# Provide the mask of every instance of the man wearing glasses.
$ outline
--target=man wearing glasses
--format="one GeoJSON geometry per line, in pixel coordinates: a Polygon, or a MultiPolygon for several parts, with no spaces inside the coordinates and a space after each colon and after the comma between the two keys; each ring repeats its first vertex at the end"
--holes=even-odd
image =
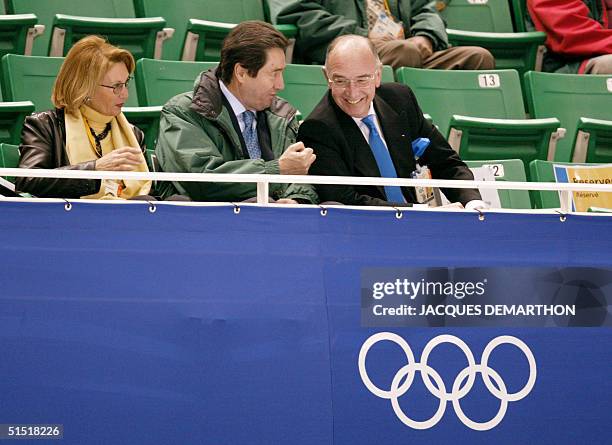
{"type": "MultiPolygon", "coordinates": [[[[316,175],[412,178],[428,170],[433,178],[472,180],[473,175],[439,132],[424,117],[410,88],[396,83],[381,84],[381,64],[372,42],[362,36],[348,35],[335,39],[328,48],[324,71],[329,83],[329,91],[301,126],[297,138],[315,150],[316,160],[311,167],[310,174],[316,175]]],[[[318,185],[317,190],[322,201],[336,201],[349,205],[403,206],[421,201],[421,190],[406,187],[348,186],[318,185]]],[[[467,208],[485,207],[477,190],[469,189],[444,189],[444,193],[451,202],[459,202],[467,208]]]]}

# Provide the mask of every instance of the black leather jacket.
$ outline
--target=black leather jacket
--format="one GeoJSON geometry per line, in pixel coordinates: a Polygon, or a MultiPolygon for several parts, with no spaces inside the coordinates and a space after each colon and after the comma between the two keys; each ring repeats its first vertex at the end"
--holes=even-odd
{"type": "MultiPolygon", "coordinates": [[[[61,108],[33,114],[26,117],[21,136],[19,168],[63,169],[86,170],[95,170],[95,160],[70,165],[65,148],[66,136],[64,112],[61,108]]],[[[70,179],[42,178],[30,178],[22,177],[16,179],[16,190],[40,197],[78,198],[97,193],[100,187],[100,180],[70,179]]],[[[145,149],[143,132],[136,127],[131,126],[143,152],[145,149]]]]}

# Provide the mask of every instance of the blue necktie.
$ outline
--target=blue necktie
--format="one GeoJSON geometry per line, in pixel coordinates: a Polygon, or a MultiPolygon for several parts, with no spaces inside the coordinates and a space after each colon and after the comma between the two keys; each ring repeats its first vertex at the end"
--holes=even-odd
{"type": "MultiPolygon", "coordinates": [[[[397,178],[397,174],[389,153],[376,127],[373,114],[371,114],[362,119],[362,122],[370,129],[369,144],[377,164],[382,177],[391,178],[397,178]]],[[[384,186],[385,192],[388,201],[404,203],[405,199],[402,194],[400,187],[394,186],[384,186]]]]}
{"type": "Polygon", "coordinates": [[[261,159],[261,150],[259,145],[258,138],[256,130],[253,125],[254,117],[254,112],[247,110],[242,113],[242,116],[245,127],[243,134],[247,149],[249,155],[251,159],[261,159]]]}

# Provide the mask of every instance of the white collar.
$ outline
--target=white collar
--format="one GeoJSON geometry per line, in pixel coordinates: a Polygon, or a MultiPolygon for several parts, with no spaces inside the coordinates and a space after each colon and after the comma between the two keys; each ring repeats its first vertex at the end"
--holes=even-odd
{"type": "MultiPolygon", "coordinates": [[[[220,89],[228,101],[236,117],[240,117],[246,109],[244,105],[240,101],[227,87],[222,80],[219,80],[220,89]]],[[[254,110],[255,116],[257,114],[254,110]]]]}
{"type": "MultiPolygon", "coordinates": [[[[372,101],[369,108],[368,115],[374,115],[376,118],[376,115],[373,104],[373,101],[372,101]]],[[[361,118],[358,118],[352,117],[355,122],[356,122],[358,126],[365,125],[362,121],[365,117],[361,118]]]]}

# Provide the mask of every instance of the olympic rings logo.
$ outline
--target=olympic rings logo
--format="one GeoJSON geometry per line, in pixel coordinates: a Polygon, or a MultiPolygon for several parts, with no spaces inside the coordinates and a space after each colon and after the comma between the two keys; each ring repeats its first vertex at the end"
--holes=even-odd
{"type": "Polygon", "coordinates": [[[436,425],[444,415],[447,404],[450,401],[458,418],[469,428],[480,431],[490,430],[499,424],[504,417],[509,403],[523,399],[530,393],[536,381],[537,369],[534,355],[524,342],[513,336],[499,336],[490,341],[484,349],[480,365],[476,364],[472,352],[465,342],[456,336],[448,335],[439,335],[428,342],[423,351],[421,362],[416,362],[409,344],[400,336],[389,332],[382,332],[373,335],[364,342],[359,353],[358,366],[361,378],[367,389],[378,397],[390,400],[395,414],[407,426],[414,429],[427,429],[436,425]],[[402,349],[409,363],[398,370],[392,381],[390,390],[379,389],[369,378],[365,364],[368,351],[377,342],[386,340],[395,343],[402,349]],[[503,344],[511,344],[520,349],[526,356],[529,366],[529,377],[524,387],[516,393],[508,393],[504,380],[494,369],[487,366],[490,355],[495,348],[503,344]],[[400,407],[398,399],[408,391],[413,382],[417,371],[421,373],[421,379],[431,394],[438,398],[440,402],[436,412],[429,420],[417,421],[409,418],[400,407]],[[477,373],[481,373],[484,384],[491,394],[500,400],[500,409],[493,418],[485,422],[477,422],[470,419],[461,408],[460,400],[472,389],[477,373]],[[444,382],[438,372],[427,364],[429,356],[435,347],[444,343],[452,343],[464,352],[469,365],[457,374],[451,392],[447,392],[444,382]],[[491,381],[495,382],[497,388],[491,381]]]}

